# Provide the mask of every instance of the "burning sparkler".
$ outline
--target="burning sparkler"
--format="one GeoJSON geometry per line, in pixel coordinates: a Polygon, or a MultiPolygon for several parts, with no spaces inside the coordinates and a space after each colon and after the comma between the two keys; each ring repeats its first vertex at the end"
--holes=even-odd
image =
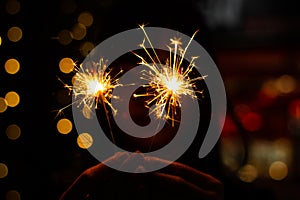
{"type": "Polygon", "coordinates": [[[140,45],[144,50],[152,62],[150,63],[146,61],[146,58],[135,53],[135,55],[141,59],[140,64],[147,66],[150,70],[143,70],[141,78],[146,80],[150,83],[142,86],[152,88],[154,92],[148,92],[144,94],[134,94],[134,97],[147,96],[154,96],[150,100],[146,101],[146,106],[150,107],[153,102],[155,105],[151,112],[154,112],[158,118],[170,119],[172,121],[172,125],[174,126],[175,118],[177,113],[175,109],[182,106],[180,100],[183,95],[187,95],[193,98],[197,98],[197,93],[202,95],[204,91],[197,90],[196,86],[196,82],[205,78],[207,76],[202,76],[194,78],[189,78],[195,66],[195,60],[198,57],[192,57],[191,61],[187,67],[183,66],[184,58],[189,45],[198,31],[194,33],[187,45],[183,50],[182,43],[179,38],[171,38],[170,46],[168,46],[169,52],[169,56],[163,64],[162,63],[149,38],[144,28],[144,24],[140,26],[146,37],[140,45]],[[146,41],[150,44],[153,55],[151,53],[145,46],[146,41]]]}
{"type": "Polygon", "coordinates": [[[117,74],[112,77],[111,70],[107,71],[107,67],[102,57],[98,63],[94,62],[92,63],[92,67],[88,68],[88,67],[84,69],[81,64],[78,68],[75,64],[74,72],[76,73],[73,80],[73,86],[66,84],[59,79],[70,92],[73,92],[75,101],[71,104],[59,110],[59,113],[74,103],[76,102],[78,107],[83,106],[82,111],[83,115],[87,118],[91,117],[91,112],[94,108],[97,109],[100,102],[105,110],[106,114],[107,114],[106,104],[111,108],[113,114],[116,115],[117,111],[110,102],[110,98],[119,98],[111,94],[114,88],[122,84],[118,84],[118,78],[116,78],[122,71],[121,69],[117,74]]]}

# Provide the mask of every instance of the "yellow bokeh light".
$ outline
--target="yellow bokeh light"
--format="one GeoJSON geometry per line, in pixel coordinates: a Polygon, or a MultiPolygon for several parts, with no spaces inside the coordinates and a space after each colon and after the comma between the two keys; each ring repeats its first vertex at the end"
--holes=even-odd
{"type": "Polygon", "coordinates": [[[0,47],[2,43],[2,39],[0,35],[0,47]]]}
{"type": "Polygon", "coordinates": [[[4,163],[0,163],[0,178],[5,178],[8,174],[8,168],[4,163]]]}
{"type": "Polygon", "coordinates": [[[77,143],[80,148],[86,149],[92,146],[93,142],[93,140],[92,136],[88,133],[81,133],[77,138],[77,143]]]}
{"type": "Polygon", "coordinates": [[[297,85],[296,81],[292,76],[288,75],[283,75],[281,76],[276,80],[275,85],[277,90],[282,93],[289,93],[295,90],[297,85]]]}
{"type": "Polygon", "coordinates": [[[238,172],[238,176],[240,179],[241,180],[245,182],[251,183],[252,182],[258,177],[258,173],[256,167],[250,164],[247,164],[245,165],[241,168],[240,168],[238,172]]]}
{"type": "Polygon", "coordinates": [[[71,34],[73,39],[78,40],[82,40],[86,35],[87,31],[85,25],[84,25],[80,23],[76,23],[72,28],[71,34]]]}
{"type": "Polygon", "coordinates": [[[7,100],[7,105],[10,107],[14,107],[18,105],[20,101],[20,97],[19,97],[18,93],[15,92],[15,91],[12,91],[8,92],[5,96],[6,102],[7,100]]]}
{"type": "Polygon", "coordinates": [[[276,161],[272,163],[269,168],[269,174],[272,179],[277,180],[283,180],[288,174],[288,168],[286,164],[287,163],[285,163],[281,161],[276,161]]]}
{"type": "Polygon", "coordinates": [[[72,41],[72,35],[70,31],[65,29],[63,30],[61,30],[58,35],[58,39],[59,43],[63,45],[67,45],[71,43],[72,41]]]}
{"type": "Polygon", "coordinates": [[[5,66],[4,66],[7,73],[11,74],[15,74],[19,71],[20,67],[20,63],[18,62],[19,61],[13,58],[10,58],[12,59],[8,59],[5,63],[5,66]]]}
{"type": "Polygon", "coordinates": [[[11,190],[7,192],[6,195],[6,200],[21,200],[21,197],[19,192],[15,190],[11,190]]]}
{"type": "Polygon", "coordinates": [[[89,41],[85,42],[81,45],[80,51],[81,55],[86,56],[94,49],[95,45],[91,42],[87,42],[89,41]]]}
{"type": "Polygon", "coordinates": [[[2,97],[0,97],[0,113],[2,113],[6,111],[8,106],[7,103],[6,99],[2,97]]]}
{"type": "Polygon", "coordinates": [[[16,26],[12,27],[8,30],[7,35],[9,40],[13,42],[19,42],[17,41],[21,40],[22,36],[22,29],[16,26]]]}
{"type": "Polygon", "coordinates": [[[78,22],[86,26],[86,27],[90,27],[92,25],[93,21],[93,15],[92,17],[91,13],[87,12],[82,12],[78,17],[78,22]]]}
{"type": "Polygon", "coordinates": [[[65,73],[69,73],[73,71],[75,66],[75,65],[74,61],[70,58],[66,58],[68,57],[61,59],[59,63],[59,67],[61,72],[65,73]]]}
{"type": "Polygon", "coordinates": [[[63,134],[67,134],[71,132],[73,126],[71,121],[69,119],[65,118],[61,119],[60,119],[57,124],[57,129],[59,133],[63,134]]]}
{"type": "Polygon", "coordinates": [[[14,140],[18,139],[19,138],[21,134],[21,130],[19,126],[15,124],[12,124],[8,126],[6,130],[6,134],[9,139],[14,140]]]}
{"type": "Polygon", "coordinates": [[[19,1],[17,0],[8,0],[6,4],[6,12],[12,15],[15,14],[16,14],[20,11],[21,7],[21,5],[19,1]]]}

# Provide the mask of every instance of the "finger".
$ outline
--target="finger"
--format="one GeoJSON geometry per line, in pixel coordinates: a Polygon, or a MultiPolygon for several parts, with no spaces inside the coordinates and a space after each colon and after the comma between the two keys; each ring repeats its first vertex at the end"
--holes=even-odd
{"type": "Polygon", "coordinates": [[[206,190],[190,182],[179,176],[175,175],[167,174],[159,172],[153,172],[148,177],[148,183],[149,181],[152,183],[156,183],[155,187],[156,191],[158,188],[159,192],[157,190],[156,193],[165,194],[163,197],[166,198],[175,197],[179,198],[192,199],[213,200],[221,200],[223,197],[215,191],[211,190],[206,190]]]}
{"type": "Polygon", "coordinates": [[[124,162],[124,160],[128,158],[128,154],[125,152],[119,152],[114,155],[106,160],[102,163],[97,164],[97,165],[86,170],[76,179],[62,195],[59,200],[80,200],[85,199],[91,190],[94,190],[94,187],[98,184],[95,184],[95,182],[104,181],[105,183],[105,180],[109,179],[110,175],[116,172],[116,171],[111,168],[107,167],[106,163],[107,164],[112,163],[120,164],[124,162]]]}
{"type": "Polygon", "coordinates": [[[177,162],[173,162],[159,158],[155,157],[145,156],[145,162],[147,162],[147,164],[154,165],[159,165],[163,164],[167,166],[157,171],[167,174],[174,175],[181,177],[187,181],[197,186],[206,190],[216,191],[217,192],[221,194],[223,194],[223,185],[219,180],[212,176],[194,168],[184,164],[177,162]]]}

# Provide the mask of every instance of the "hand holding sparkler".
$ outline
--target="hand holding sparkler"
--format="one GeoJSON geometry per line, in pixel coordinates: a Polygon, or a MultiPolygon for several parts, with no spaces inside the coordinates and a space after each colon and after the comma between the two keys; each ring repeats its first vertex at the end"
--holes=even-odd
{"type": "Polygon", "coordinates": [[[223,200],[223,185],[219,180],[205,173],[181,163],[176,162],[172,162],[158,158],[146,156],[143,156],[143,154],[137,153],[119,152],[102,163],[100,163],[84,171],[63,194],[60,198],[60,200],[65,200],[100,199],[104,197],[111,199],[171,199],[195,199],[218,200],[223,200]],[[144,167],[143,163],[153,164],[169,162],[171,163],[165,168],[154,172],[144,173],[127,173],[115,170],[106,166],[105,162],[115,162],[121,166],[128,165],[136,166],[136,170],[144,171],[144,167]]]}

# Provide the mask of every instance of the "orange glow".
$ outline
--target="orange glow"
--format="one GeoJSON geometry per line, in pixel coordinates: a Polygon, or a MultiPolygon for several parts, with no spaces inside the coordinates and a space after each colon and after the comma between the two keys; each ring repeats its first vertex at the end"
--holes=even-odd
{"type": "Polygon", "coordinates": [[[86,27],[90,27],[92,25],[93,21],[93,15],[92,17],[91,13],[87,12],[82,12],[78,17],[78,22],[86,26],[86,27]]]}
{"type": "Polygon", "coordinates": [[[73,71],[75,66],[75,65],[74,61],[70,58],[64,58],[60,60],[59,65],[60,71],[64,73],[69,73],[73,71]]]}
{"type": "Polygon", "coordinates": [[[77,143],[80,148],[86,149],[92,146],[93,142],[93,140],[92,136],[88,133],[81,133],[77,138],[77,143]]]}
{"type": "Polygon", "coordinates": [[[8,174],[8,168],[4,163],[0,163],[0,178],[5,178],[8,174]]]}
{"type": "Polygon", "coordinates": [[[95,45],[91,42],[87,42],[89,41],[85,42],[81,45],[80,52],[83,56],[87,56],[90,52],[91,51],[94,49],[95,45]]]}
{"type": "Polygon", "coordinates": [[[284,162],[280,161],[276,161],[272,163],[269,168],[269,174],[272,179],[277,180],[283,180],[288,174],[288,168],[286,164],[284,162]]]}
{"type": "Polygon", "coordinates": [[[7,100],[7,105],[10,107],[14,107],[18,105],[20,101],[20,97],[19,96],[16,92],[12,91],[10,92],[8,92],[5,96],[6,102],[7,100]]]}
{"type": "Polygon", "coordinates": [[[86,35],[87,31],[85,25],[84,25],[80,23],[76,23],[72,28],[71,34],[73,39],[78,40],[82,40],[86,35]]]}
{"type": "Polygon", "coordinates": [[[2,113],[6,111],[7,109],[7,102],[5,98],[1,97],[0,98],[0,113],[2,113]]]}
{"type": "Polygon", "coordinates": [[[17,41],[21,40],[22,36],[22,29],[18,27],[14,26],[15,27],[12,27],[8,30],[7,35],[8,39],[13,42],[19,42],[17,41]]]}
{"type": "Polygon", "coordinates": [[[4,66],[7,73],[11,74],[15,74],[19,71],[20,67],[20,62],[19,64],[18,60],[11,58],[12,59],[8,59],[5,63],[5,66],[4,66]]]}
{"type": "Polygon", "coordinates": [[[71,132],[73,126],[72,123],[69,119],[63,118],[64,119],[60,119],[57,124],[57,129],[59,133],[63,134],[67,134],[71,132]]]}
{"type": "Polygon", "coordinates": [[[15,190],[11,190],[7,192],[6,195],[6,200],[21,200],[21,197],[19,192],[15,190]]]}
{"type": "Polygon", "coordinates": [[[9,139],[14,140],[18,139],[19,138],[21,134],[21,130],[19,126],[15,124],[12,124],[8,126],[6,130],[6,134],[9,139]]]}
{"type": "Polygon", "coordinates": [[[67,45],[71,43],[72,41],[72,35],[70,31],[68,30],[64,30],[66,29],[62,30],[61,30],[58,35],[58,39],[57,37],[59,43],[63,45],[67,45]]]}
{"type": "Polygon", "coordinates": [[[238,172],[238,176],[242,181],[250,183],[254,181],[258,176],[258,173],[256,167],[250,164],[247,164],[245,165],[241,168],[240,168],[238,172]]]}

